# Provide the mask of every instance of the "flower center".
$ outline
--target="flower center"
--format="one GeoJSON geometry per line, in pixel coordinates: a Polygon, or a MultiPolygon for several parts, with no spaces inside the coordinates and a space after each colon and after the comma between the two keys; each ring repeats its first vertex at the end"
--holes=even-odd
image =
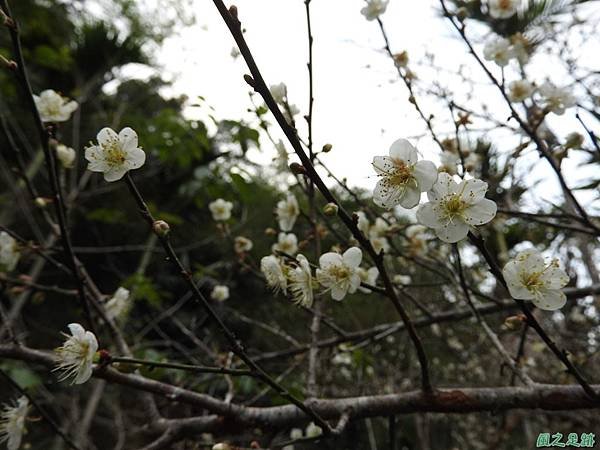
{"type": "Polygon", "coordinates": [[[124,163],[126,159],[126,155],[121,146],[119,142],[114,140],[104,146],[105,155],[105,159],[108,164],[113,165],[120,165],[124,163]]]}
{"type": "Polygon", "coordinates": [[[344,279],[348,277],[350,273],[350,272],[347,267],[343,266],[335,266],[330,269],[330,274],[337,279],[344,279]]]}
{"type": "Polygon", "coordinates": [[[505,10],[509,10],[512,6],[512,0],[500,0],[499,4],[499,8],[505,10]]]}
{"type": "Polygon", "coordinates": [[[467,205],[461,198],[459,194],[453,194],[449,199],[445,201],[444,206],[444,215],[447,219],[451,220],[457,216],[461,216],[467,205]]]}

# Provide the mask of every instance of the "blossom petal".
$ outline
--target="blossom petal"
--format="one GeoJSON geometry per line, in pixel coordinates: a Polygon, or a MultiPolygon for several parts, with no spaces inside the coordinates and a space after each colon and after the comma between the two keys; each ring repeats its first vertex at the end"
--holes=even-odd
{"type": "Polygon", "coordinates": [[[141,149],[136,147],[128,151],[127,158],[127,165],[129,169],[136,169],[142,166],[145,162],[146,156],[145,152],[141,149]]]}
{"type": "Polygon", "coordinates": [[[399,204],[403,196],[404,189],[397,187],[391,186],[383,180],[379,180],[376,186],[373,193],[373,200],[375,204],[383,208],[390,209],[399,204]]]}
{"type": "Polygon", "coordinates": [[[394,164],[392,159],[388,156],[375,156],[372,163],[373,167],[378,174],[387,174],[390,170],[394,168],[394,164]]]}
{"type": "Polygon", "coordinates": [[[421,224],[431,228],[439,228],[443,226],[443,223],[439,219],[436,209],[435,204],[431,202],[421,205],[417,211],[416,215],[418,220],[421,224]]]}
{"type": "Polygon", "coordinates": [[[552,311],[557,310],[563,307],[566,303],[566,296],[563,292],[559,290],[547,289],[541,289],[539,295],[533,299],[533,303],[539,308],[545,310],[552,311]]]}
{"type": "Polygon", "coordinates": [[[450,243],[455,243],[465,238],[469,231],[469,225],[461,220],[457,220],[444,224],[441,228],[436,228],[435,231],[436,236],[445,242],[450,243]]]}
{"type": "Polygon", "coordinates": [[[465,217],[465,221],[470,225],[474,226],[478,225],[482,225],[489,222],[495,217],[497,210],[497,206],[495,202],[491,200],[484,198],[477,203],[467,208],[464,213],[465,217]]]}
{"type": "Polygon", "coordinates": [[[520,265],[524,272],[529,273],[543,272],[545,268],[545,264],[544,260],[542,256],[537,250],[533,249],[529,249],[519,253],[516,257],[516,260],[520,265]]]}
{"type": "Polygon", "coordinates": [[[130,127],[126,127],[121,130],[118,135],[121,146],[125,151],[136,149],[138,148],[138,137],[136,132],[130,127]]]}
{"type": "Polygon", "coordinates": [[[502,270],[503,275],[508,287],[511,297],[521,300],[530,300],[534,298],[534,294],[528,290],[521,280],[520,265],[517,260],[511,260],[506,264],[502,270]]]}
{"type": "Polygon", "coordinates": [[[85,337],[85,329],[80,324],[76,323],[72,323],[67,325],[72,335],[73,336],[79,339],[84,339],[85,337]]]}
{"type": "Polygon", "coordinates": [[[460,183],[458,187],[459,192],[462,192],[461,199],[468,204],[474,204],[480,201],[484,198],[488,188],[488,184],[482,180],[476,179],[469,179],[471,180],[466,180],[460,183]]]}
{"type": "Polygon", "coordinates": [[[417,149],[406,139],[397,139],[391,146],[389,152],[390,157],[395,160],[399,160],[404,161],[408,165],[412,165],[416,163],[418,159],[417,149]]]}
{"type": "Polygon", "coordinates": [[[332,265],[338,265],[342,264],[342,255],[339,254],[334,252],[329,252],[320,256],[319,260],[319,264],[321,268],[325,268],[332,265]]]}
{"type": "Polygon", "coordinates": [[[436,181],[438,177],[438,173],[436,168],[432,161],[418,161],[415,165],[413,171],[413,175],[416,179],[418,183],[419,188],[421,192],[425,192],[431,190],[436,181]]]}
{"type": "Polygon", "coordinates": [[[105,146],[119,140],[118,136],[116,132],[110,128],[106,127],[98,132],[97,136],[97,140],[100,146],[105,146]]]}
{"type": "Polygon", "coordinates": [[[403,208],[410,209],[416,207],[419,203],[421,196],[421,191],[415,187],[409,186],[405,187],[403,195],[399,199],[399,203],[403,208]]]}
{"type": "Polygon", "coordinates": [[[337,301],[341,301],[346,296],[347,290],[339,285],[338,286],[337,284],[332,287],[331,292],[332,299],[337,301]]]}
{"type": "Polygon", "coordinates": [[[558,267],[552,265],[544,271],[540,277],[540,280],[544,282],[544,287],[547,289],[560,289],[567,285],[570,278],[566,272],[558,267]]]}
{"type": "Polygon", "coordinates": [[[357,247],[352,247],[344,252],[343,257],[343,263],[348,266],[352,268],[357,268],[360,264],[362,260],[362,251],[357,247]]]}
{"type": "Polygon", "coordinates": [[[437,201],[448,195],[456,192],[458,185],[449,174],[443,172],[438,175],[437,182],[433,185],[432,189],[427,192],[428,199],[431,201],[437,201]]]}
{"type": "Polygon", "coordinates": [[[122,166],[117,166],[119,167],[112,167],[108,170],[104,172],[104,180],[108,182],[111,182],[120,180],[125,174],[128,170],[128,169],[122,166]]]}

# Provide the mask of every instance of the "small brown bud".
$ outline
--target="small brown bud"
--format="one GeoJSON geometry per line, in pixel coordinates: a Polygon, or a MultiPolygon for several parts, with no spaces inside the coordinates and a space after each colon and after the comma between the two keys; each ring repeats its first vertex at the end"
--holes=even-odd
{"type": "Polygon", "coordinates": [[[462,22],[467,18],[469,17],[469,12],[467,8],[463,7],[460,7],[456,12],[456,17],[462,22]]]}
{"type": "Polygon", "coordinates": [[[517,314],[519,315],[511,316],[507,317],[504,322],[505,327],[510,330],[518,330],[521,326],[526,320],[526,319],[525,315],[521,314],[517,314]]]}
{"type": "Polygon", "coordinates": [[[170,231],[170,227],[168,223],[162,220],[157,220],[153,223],[152,227],[155,234],[160,237],[165,237],[170,231]]]}
{"type": "Polygon", "coordinates": [[[332,149],[332,145],[328,143],[329,144],[325,144],[322,149],[322,152],[327,153],[331,151],[332,149]]]}
{"type": "Polygon", "coordinates": [[[306,174],[306,170],[301,164],[294,162],[295,163],[291,163],[289,167],[292,173],[299,175],[303,175],[306,174]]]}
{"type": "Polygon", "coordinates": [[[35,205],[40,208],[45,208],[48,204],[52,202],[52,200],[48,198],[42,197],[39,197],[35,198],[35,205]]]}
{"type": "Polygon", "coordinates": [[[252,76],[248,74],[245,74],[243,77],[247,84],[253,88],[255,88],[255,82],[252,76]]]}
{"type": "Polygon", "coordinates": [[[229,8],[229,12],[232,17],[239,21],[238,16],[238,11],[237,6],[233,5],[232,4],[229,8]]]}
{"type": "Polygon", "coordinates": [[[277,231],[273,228],[270,227],[265,229],[265,235],[269,236],[273,236],[277,235],[277,231]]]}

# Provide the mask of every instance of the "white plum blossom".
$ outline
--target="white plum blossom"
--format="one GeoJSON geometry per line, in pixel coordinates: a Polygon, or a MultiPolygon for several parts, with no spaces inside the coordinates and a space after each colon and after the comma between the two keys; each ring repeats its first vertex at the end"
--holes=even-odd
{"type": "Polygon", "coordinates": [[[506,19],[511,17],[516,14],[521,3],[521,0],[488,0],[489,15],[496,19],[506,19]]]}
{"type": "Polygon", "coordinates": [[[297,266],[289,271],[288,276],[288,290],[294,302],[299,305],[307,307],[311,307],[314,299],[312,275],[310,265],[307,259],[301,253],[296,258],[298,262],[297,266]]]}
{"type": "Polygon", "coordinates": [[[521,102],[528,98],[533,94],[534,90],[534,85],[530,82],[526,80],[514,80],[509,85],[508,98],[513,102],[521,102]]]}
{"type": "Polygon", "coordinates": [[[287,287],[287,279],[284,272],[284,268],[279,258],[273,255],[262,257],[260,267],[269,287],[276,293],[280,291],[280,290],[286,293],[287,287]]]}
{"type": "Polygon", "coordinates": [[[392,144],[389,151],[389,156],[375,156],[372,164],[380,179],[375,188],[373,195],[374,202],[379,206],[386,208],[392,208],[398,204],[405,208],[409,209],[418,205],[422,192],[428,191],[436,181],[438,173],[434,164],[429,161],[418,161],[417,150],[405,139],[399,139],[392,144]]]}
{"type": "Polygon", "coordinates": [[[222,302],[226,300],[230,297],[229,287],[224,285],[215,285],[211,292],[210,296],[213,300],[217,301],[222,302]]]}
{"type": "Polygon", "coordinates": [[[300,212],[298,203],[296,197],[292,194],[288,194],[285,200],[281,200],[277,203],[275,213],[277,217],[278,223],[281,230],[286,232],[291,231],[300,212]]]}
{"type": "Polygon", "coordinates": [[[367,5],[361,9],[361,14],[363,14],[368,21],[372,21],[376,19],[385,12],[389,2],[389,0],[367,0],[367,5]]]}
{"type": "Polygon", "coordinates": [[[427,229],[424,225],[416,224],[415,225],[411,225],[406,228],[405,233],[408,242],[409,252],[410,256],[416,256],[425,254],[427,250],[427,238],[426,233],[427,229]]]}
{"type": "Polygon", "coordinates": [[[296,235],[292,233],[282,233],[284,232],[278,234],[278,242],[272,245],[272,249],[273,253],[280,252],[284,253],[288,255],[294,255],[298,250],[298,241],[296,235]]]}
{"type": "Polygon", "coordinates": [[[369,236],[374,237],[385,237],[390,230],[390,226],[388,222],[386,222],[382,217],[377,217],[374,224],[370,227],[369,232],[369,236]]]}
{"type": "Polygon", "coordinates": [[[390,245],[388,239],[384,237],[374,236],[370,238],[370,241],[373,247],[374,251],[378,254],[383,251],[385,253],[389,253],[390,247],[390,245]]]}
{"type": "Polygon", "coordinates": [[[305,436],[308,438],[313,438],[318,436],[322,434],[322,428],[311,422],[307,427],[305,431],[305,436]]]}
{"type": "Polygon", "coordinates": [[[275,146],[277,152],[277,156],[273,160],[278,171],[285,173],[289,171],[289,160],[287,151],[285,145],[281,139],[275,146]]]}
{"type": "Polygon", "coordinates": [[[322,255],[319,259],[319,268],[316,273],[318,281],[321,285],[330,290],[332,299],[340,301],[345,297],[347,293],[354,293],[360,285],[361,280],[358,269],[362,260],[362,251],[357,247],[350,247],[343,255],[333,252],[329,252],[322,255]]]}
{"type": "Polygon", "coordinates": [[[250,251],[253,247],[253,242],[249,239],[243,236],[237,236],[234,241],[234,249],[236,253],[244,253],[250,251]]]}
{"type": "Polygon", "coordinates": [[[58,144],[55,149],[56,155],[62,166],[66,169],[72,168],[76,157],[76,153],[74,149],[63,144],[58,144]]]}
{"type": "MultiPolygon", "coordinates": [[[[368,269],[360,268],[358,270],[359,275],[361,283],[365,283],[374,286],[379,275],[379,270],[375,266],[368,269]]],[[[365,287],[358,287],[359,291],[370,294],[371,290],[365,287]]]]}
{"type": "Polygon", "coordinates": [[[42,122],[64,122],[70,119],[72,113],[79,107],[77,102],[61,96],[61,95],[53,90],[49,89],[41,92],[39,96],[34,95],[34,100],[42,122]]]}
{"type": "Polygon", "coordinates": [[[295,116],[300,113],[300,109],[294,104],[285,103],[282,112],[287,122],[291,124],[294,120],[295,116]]]}
{"type": "Polygon", "coordinates": [[[573,95],[568,87],[559,87],[549,81],[547,81],[539,87],[538,91],[543,98],[544,106],[548,110],[558,115],[562,115],[565,111],[567,109],[576,105],[576,99],[573,95]]]}
{"type": "Polygon", "coordinates": [[[130,299],[130,291],[123,287],[119,287],[111,299],[107,302],[105,306],[106,312],[109,318],[114,319],[122,317],[126,313],[130,306],[129,297],[130,299]]]}
{"type": "Polygon", "coordinates": [[[471,227],[484,224],[492,220],[496,216],[497,206],[492,200],[484,198],[488,188],[487,183],[477,179],[462,180],[459,185],[447,173],[440,173],[438,180],[433,187],[427,194],[429,202],[420,206],[417,212],[417,219],[421,224],[434,229],[436,236],[445,242],[450,243],[458,242],[466,237],[471,227]]]}
{"type": "Polygon", "coordinates": [[[532,44],[528,38],[521,33],[516,33],[509,38],[512,44],[513,55],[519,62],[522,65],[526,64],[529,60],[530,56],[530,51],[532,44]]]}
{"type": "Polygon", "coordinates": [[[484,48],[484,57],[486,60],[493,61],[498,65],[502,67],[506,66],[514,55],[513,49],[509,40],[502,37],[496,36],[487,42],[484,48]]]}
{"type": "Polygon", "coordinates": [[[57,360],[57,364],[55,370],[61,372],[60,381],[73,377],[72,383],[77,384],[83,384],[91,377],[92,373],[94,357],[98,348],[98,343],[95,335],[91,332],[85,330],[79,323],[72,323],[68,325],[71,335],[62,334],[67,338],[62,347],[55,350],[57,360]]]}
{"type": "Polygon", "coordinates": [[[366,215],[363,211],[357,211],[355,213],[358,219],[357,220],[357,228],[361,231],[367,236],[369,235],[370,227],[370,222],[366,215]]]}
{"type": "Polygon", "coordinates": [[[412,280],[410,276],[408,275],[404,275],[398,274],[393,276],[393,283],[396,284],[401,285],[405,285],[410,284],[412,280]]]}
{"type": "Polygon", "coordinates": [[[443,151],[441,155],[441,165],[438,169],[451,175],[457,174],[457,168],[459,161],[459,157],[455,153],[447,151],[443,151]]]}
{"type": "Polygon", "coordinates": [[[282,104],[287,101],[287,86],[283,82],[278,84],[270,86],[270,91],[272,96],[277,103],[282,104]]]}
{"type": "Polygon", "coordinates": [[[18,248],[17,241],[10,235],[4,231],[0,231],[0,271],[5,271],[9,272],[13,270],[16,266],[20,257],[20,252],[18,248]]]}
{"type": "Polygon", "coordinates": [[[566,302],[566,295],[561,290],[569,281],[569,277],[564,270],[560,269],[558,260],[554,259],[547,263],[538,251],[531,249],[522,252],[506,264],[502,271],[510,293],[513,298],[521,300],[531,300],[538,308],[551,311],[562,308],[566,302]]]}
{"type": "Polygon", "coordinates": [[[89,163],[87,169],[94,172],[102,172],[104,177],[105,181],[110,182],[116,181],[122,178],[128,171],[136,169],[144,165],[146,157],[145,153],[142,149],[138,147],[138,137],[135,131],[128,127],[121,130],[118,134],[110,128],[106,127],[99,131],[97,135],[98,145],[92,145],[85,149],[85,158],[89,163]]]}
{"type": "Polygon", "coordinates": [[[3,404],[0,413],[0,443],[6,442],[7,450],[18,450],[21,445],[22,437],[25,430],[25,424],[29,407],[29,399],[25,396],[20,396],[14,405],[3,404]]]}
{"type": "Polygon", "coordinates": [[[212,215],[214,221],[228,221],[231,217],[231,212],[233,208],[233,203],[220,198],[210,203],[209,204],[209,209],[212,215]]]}
{"type": "Polygon", "coordinates": [[[469,172],[473,172],[476,168],[480,167],[481,163],[481,156],[475,152],[471,152],[465,159],[464,157],[464,167],[465,171],[469,172]]]}

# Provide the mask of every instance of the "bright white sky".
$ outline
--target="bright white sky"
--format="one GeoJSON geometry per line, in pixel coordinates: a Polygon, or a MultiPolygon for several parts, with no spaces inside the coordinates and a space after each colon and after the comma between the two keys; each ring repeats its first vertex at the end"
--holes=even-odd
{"type": "MultiPolygon", "coordinates": [[[[369,188],[375,185],[371,163],[373,156],[386,154],[391,143],[398,138],[420,135],[424,132],[424,125],[407,99],[407,91],[383,49],[383,40],[377,23],[367,21],[360,12],[365,0],[313,0],[311,5],[314,47],[315,106],[313,124],[316,149],[329,142],[335,149],[323,159],[339,177],[347,177],[350,184],[369,188]]],[[[199,95],[206,99],[202,108],[190,108],[188,112],[192,117],[205,118],[211,113],[219,119],[254,119],[247,110],[251,105],[248,95],[249,89],[242,77],[248,71],[242,58],[232,59],[231,51],[235,44],[212,1],[192,2],[197,24],[180,31],[178,35],[167,40],[158,53],[157,60],[165,69],[162,74],[175,80],[172,94],[185,93],[193,104],[199,95]]],[[[246,39],[268,84],[287,83],[288,98],[302,110],[296,121],[302,135],[307,136],[302,115],[308,111],[307,41],[304,2],[300,0],[236,0],[239,16],[246,31],[246,39]]],[[[438,0],[391,1],[383,18],[394,52],[408,50],[412,66],[426,84],[436,79],[451,87],[452,93],[463,99],[469,87],[454,80],[449,72],[464,64],[472,79],[487,81],[447,21],[438,15],[438,0]],[[449,71],[434,72],[416,64],[425,60],[427,51],[434,54],[436,65],[449,71]]],[[[517,169],[532,183],[539,183],[537,190],[545,200],[558,193],[556,180],[544,162],[537,163],[533,172],[530,165],[539,159],[532,152],[517,169]]],[[[503,121],[509,115],[496,90],[480,85],[478,91],[467,106],[478,109],[483,102],[503,121]]],[[[568,82],[558,67],[548,62],[540,50],[528,67],[539,84],[548,76],[559,85],[568,82]]],[[[553,118],[552,127],[564,136],[572,131],[581,131],[572,109],[563,116],[553,118]]],[[[448,114],[431,103],[424,102],[424,110],[437,113],[436,130],[441,136],[454,130],[448,114]]],[[[439,162],[439,150],[429,138],[414,141],[424,158],[439,162]]],[[[250,157],[259,162],[270,162],[275,153],[268,140],[263,138],[262,153],[251,152],[250,157]]],[[[490,136],[498,147],[508,150],[514,147],[515,139],[504,134],[490,136]]],[[[587,62],[598,60],[588,49],[599,49],[596,44],[576,47],[580,54],[572,57],[586,57],[587,62]]],[[[582,176],[575,163],[582,158],[576,155],[564,163],[565,171],[582,176]]],[[[486,31],[469,24],[471,34],[486,31]]],[[[274,135],[281,137],[278,128],[274,125],[274,135]]]]}

